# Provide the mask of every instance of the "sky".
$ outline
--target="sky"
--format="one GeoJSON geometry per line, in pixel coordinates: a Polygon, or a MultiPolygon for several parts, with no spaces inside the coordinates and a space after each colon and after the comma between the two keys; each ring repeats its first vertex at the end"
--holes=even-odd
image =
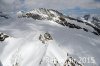
{"type": "Polygon", "coordinates": [[[44,8],[55,9],[65,13],[68,14],[73,13],[71,14],[75,13],[79,13],[77,14],[84,13],[93,13],[100,14],[100,0],[0,0],[0,11],[12,12],[10,11],[15,12],[21,10],[26,10],[27,11],[31,10],[35,8],[44,8]]]}

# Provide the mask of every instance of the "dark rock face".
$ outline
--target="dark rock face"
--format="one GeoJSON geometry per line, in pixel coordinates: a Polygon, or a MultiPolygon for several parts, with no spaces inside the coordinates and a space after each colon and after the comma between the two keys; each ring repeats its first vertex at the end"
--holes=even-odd
{"type": "Polygon", "coordinates": [[[47,32],[42,35],[40,33],[39,40],[43,42],[41,43],[45,44],[47,41],[52,40],[53,40],[52,36],[47,32]]]}
{"type": "Polygon", "coordinates": [[[28,18],[32,17],[30,18],[41,20],[41,16],[37,14],[28,13],[26,14],[28,18]]]}
{"type": "Polygon", "coordinates": [[[4,41],[5,39],[9,37],[10,36],[3,34],[5,33],[0,33],[0,41],[4,41]]]}
{"type": "Polygon", "coordinates": [[[50,33],[46,32],[44,35],[45,39],[48,40],[53,40],[52,35],[51,37],[50,33]]]}
{"type": "Polygon", "coordinates": [[[100,22],[99,18],[95,17],[92,17],[92,22],[96,23],[100,22]]]}
{"type": "Polygon", "coordinates": [[[87,14],[86,16],[85,14],[83,18],[86,20],[88,20],[90,18],[90,14],[87,14]]]}

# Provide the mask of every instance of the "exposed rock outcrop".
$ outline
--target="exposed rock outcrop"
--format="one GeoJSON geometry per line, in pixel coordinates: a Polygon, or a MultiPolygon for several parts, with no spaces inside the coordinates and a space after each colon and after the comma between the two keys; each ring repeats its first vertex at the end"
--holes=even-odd
{"type": "Polygon", "coordinates": [[[53,40],[52,36],[47,32],[43,34],[44,35],[40,34],[39,39],[41,41],[42,41],[43,44],[46,44],[47,41],[52,40],[53,40]]]}
{"type": "Polygon", "coordinates": [[[0,41],[4,41],[5,39],[9,37],[9,36],[3,33],[0,33],[0,41]]]}

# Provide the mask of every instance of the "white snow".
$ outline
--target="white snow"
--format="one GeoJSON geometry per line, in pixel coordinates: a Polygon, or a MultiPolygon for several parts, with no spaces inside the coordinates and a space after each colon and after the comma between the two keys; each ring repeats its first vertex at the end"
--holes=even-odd
{"type": "MultiPolygon", "coordinates": [[[[99,66],[100,64],[100,47],[100,37],[88,32],[86,32],[82,30],[72,29],[65,27],[62,26],[52,21],[42,20],[34,20],[31,18],[13,18],[15,19],[10,19],[4,20],[1,22],[0,23],[1,29],[0,27],[0,32],[3,32],[11,36],[12,37],[7,38],[4,42],[0,42],[0,61],[2,62],[3,66],[13,66],[11,65],[18,66],[16,65],[21,66],[54,66],[54,65],[53,61],[56,60],[59,62],[58,66],[63,66],[64,63],[67,58],[67,53],[70,53],[68,54],[74,57],[74,58],[79,60],[79,57],[85,57],[89,56],[90,57],[94,57],[94,59],[96,62],[97,66],[99,66]],[[46,43],[48,44],[43,44],[42,42],[38,40],[38,38],[40,34],[44,34],[45,32],[49,32],[53,38],[54,39],[50,41],[46,43]],[[42,62],[40,61],[42,60],[42,62]],[[48,58],[50,59],[47,59],[48,58]],[[40,63],[41,62],[41,65],[40,63]],[[19,64],[16,64],[17,63],[19,64]]],[[[93,63],[92,65],[87,63],[83,64],[86,66],[93,66],[93,63]]]]}

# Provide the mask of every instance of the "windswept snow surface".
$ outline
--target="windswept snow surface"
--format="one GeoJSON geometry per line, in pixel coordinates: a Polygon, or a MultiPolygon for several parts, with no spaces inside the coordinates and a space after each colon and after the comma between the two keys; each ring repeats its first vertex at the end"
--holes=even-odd
{"type": "MultiPolygon", "coordinates": [[[[78,61],[81,59],[78,57],[94,57],[94,63],[88,63],[84,63],[84,66],[100,66],[100,36],[95,35],[91,33],[76,29],[68,28],[62,26],[52,21],[44,20],[34,20],[31,18],[10,18],[12,19],[8,19],[0,21],[0,32],[3,32],[10,36],[10,37],[5,40],[4,42],[0,42],[0,60],[2,65],[5,66],[54,66],[53,61],[53,60],[57,59],[59,63],[58,66],[63,66],[64,63],[67,58],[67,53],[73,57],[78,61]],[[47,44],[44,44],[38,39],[40,34],[44,34],[45,32],[49,32],[53,38],[53,40],[48,41],[47,44]]],[[[91,62],[91,60],[89,61],[91,62]]]]}

